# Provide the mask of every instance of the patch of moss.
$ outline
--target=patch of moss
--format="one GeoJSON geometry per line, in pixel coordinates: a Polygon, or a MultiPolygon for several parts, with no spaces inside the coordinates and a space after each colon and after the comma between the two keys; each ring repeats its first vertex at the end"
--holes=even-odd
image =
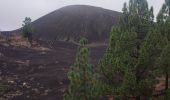
{"type": "Polygon", "coordinates": [[[9,86],[7,85],[0,84],[0,94],[1,94],[8,90],[9,88],[9,86]]]}

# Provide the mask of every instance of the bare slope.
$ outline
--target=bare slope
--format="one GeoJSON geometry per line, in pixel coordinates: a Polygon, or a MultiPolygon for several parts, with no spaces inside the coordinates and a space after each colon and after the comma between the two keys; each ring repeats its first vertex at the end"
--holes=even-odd
{"type": "Polygon", "coordinates": [[[35,31],[34,35],[39,38],[51,40],[57,39],[58,40],[77,40],[81,37],[87,37],[90,42],[93,42],[104,41],[107,39],[112,26],[117,24],[118,20],[119,17],[121,13],[97,7],[82,5],[73,5],[71,6],[67,6],[62,8],[42,17],[37,20],[33,22],[33,26],[35,31]]]}

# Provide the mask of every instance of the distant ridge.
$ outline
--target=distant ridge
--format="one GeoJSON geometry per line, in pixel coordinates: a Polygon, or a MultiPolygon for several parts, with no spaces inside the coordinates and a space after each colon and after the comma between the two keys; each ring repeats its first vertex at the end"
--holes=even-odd
{"type": "MultiPolygon", "coordinates": [[[[70,5],[72,6],[67,6],[54,11],[38,19],[32,23],[32,25],[34,29],[34,37],[39,38],[46,40],[62,40],[71,41],[71,40],[75,41],[79,40],[80,37],[85,37],[91,42],[96,42],[105,41],[107,40],[112,26],[117,25],[119,17],[122,14],[119,12],[113,11],[105,9],[98,7],[89,6],[85,5],[70,5]]],[[[19,31],[14,31],[15,33],[19,31]]]]}

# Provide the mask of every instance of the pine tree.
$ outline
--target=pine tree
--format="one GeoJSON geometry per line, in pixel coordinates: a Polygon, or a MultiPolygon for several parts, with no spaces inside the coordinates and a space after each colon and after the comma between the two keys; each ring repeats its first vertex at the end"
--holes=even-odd
{"type": "Polygon", "coordinates": [[[140,100],[140,97],[143,96],[147,98],[148,99],[152,94],[155,84],[155,78],[154,73],[155,69],[154,66],[158,57],[159,57],[163,47],[166,45],[165,40],[161,34],[159,34],[159,31],[154,31],[155,26],[153,22],[154,17],[153,14],[153,8],[149,9],[148,10],[148,5],[146,0],[130,0],[129,4],[129,8],[125,2],[123,9],[123,14],[120,20],[119,26],[117,28],[113,28],[113,29],[110,36],[110,43],[106,53],[100,63],[101,68],[101,73],[103,77],[103,83],[105,86],[106,93],[112,95],[117,96],[118,98],[122,97],[122,99],[128,97],[132,96],[136,97],[136,100],[140,100]]]}
{"type": "Polygon", "coordinates": [[[129,1],[129,5],[128,7],[126,3],[125,2],[123,9],[123,14],[120,20],[120,24],[121,30],[127,31],[125,30],[131,30],[133,28],[136,33],[138,33],[138,37],[139,39],[143,39],[149,31],[149,29],[153,22],[154,17],[153,12],[153,8],[152,6],[149,10],[148,4],[146,0],[131,0],[129,1]]]}
{"type": "Polygon", "coordinates": [[[170,42],[170,0],[165,0],[165,2],[160,10],[158,15],[157,18],[157,22],[159,26],[159,28],[162,34],[167,37],[167,38],[170,42]]]}
{"type": "Polygon", "coordinates": [[[151,95],[154,88],[156,79],[154,73],[156,70],[154,66],[155,66],[156,62],[162,51],[162,48],[164,48],[166,44],[165,38],[157,31],[151,31],[146,37],[141,48],[139,52],[139,56],[137,64],[135,65],[136,75],[136,81],[139,87],[142,87],[140,88],[139,89],[139,95],[144,94],[146,95],[149,94],[148,96],[151,95]],[[150,94],[148,92],[149,92],[150,90],[150,94]],[[148,93],[146,94],[144,93],[148,93]],[[146,91],[147,89],[147,92],[146,91]]]}
{"type": "Polygon", "coordinates": [[[165,0],[165,4],[167,8],[166,13],[168,13],[169,17],[170,15],[170,0],[165,0]]]}
{"type": "Polygon", "coordinates": [[[32,33],[31,22],[31,18],[28,17],[27,16],[23,22],[23,23],[22,27],[23,26],[22,30],[22,34],[24,38],[28,39],[29,42],[32,43],[32,33]]]}
{"type": "Polygon", "coordinates": [[[71,68],[71,70],[68,74],[68,77],[70,81],[70,85],[69,90],[65,97],[65,100],[93,100],[97,99],[99,95],[98,96],[99,91],[97,86],[98,82],[97,77],[94,73],[93,67],[90,63],[90,57],[89,59],[90,54],[89,53],[89,49],[85,46],[87,42],[87,39],[81,39],[80,41],[81,45],[78,50],[77,57],[76,55],[76,60],[74,64],[71,68]]]}
{"type": "MultiPolygon", "coordinates": [[[[169,50],[170,36],[170,0],[165,0],[165,2],[160,10],[158,15],[157,18],[157,22],[159,27],[158,27],[161,33],[168,41],[168,45],[164,49],[161,55],[159,60],[160,62],[159,61],[160,66],[159,67],[159,71],[161,71],[164,76],[165,74],[165,91],[167,92],[168,88],[169,72],[168,73],[169,69],[169,65],[168,67],[169,60],[169,56],[168,52],[169,54],[168,48],[169,50]]],[[[168,94],[166,93],[165,97],[166,99],[167,100],[169,99],[167,98],[168,94]]]]}
{"type": "MultiPolygon", "coordinates": [[[[161,71],[163,75],[165,75],[166,78],[165,83],[165,91],[168,91],[169,87],[168,88],[169,82],[170,68],[170,44],[168,44],[164,49],[161,55],[159,60],[160,68],[161,71]]],[[[167,97],[166,100],[169,100],[170,98],[168,99],[167,97]]],[[[168,94],[165,95],[168,96],[168,94]]]]}
{"type": "MultiPolygon", "coordinates": [[[[135,29],[133,30],[137,33],[136,52],[130,56],[137,60],[135,60],[135,63],[132,68],[133,68],[134,74],[131,74],[127,73],[127,75],[133,77],[135,81],[137,82],[132,84],[137,84],[135,85],[137,86],[133,85],[136,91],[135,91],[137,98],[135,99],[140,99],[140,96],[143,95],[148,96],[146,95],[151,95],[152,91],[153,87],[152,89],[153,84],[151,80],[151,78],[154,82],[154,77],[149,77],[151,76],[153,76],[148,73],[149,70],[151,72],[153,71],[152,68],[154,64],[156,57],[158,57],[159,56],[152,57],[154,56],[151,56],[153,52],[158,52],[154,54],[159,55],[161,50],[157,49],[160,47],[155,47],[153,46],[156,45],[163,46],[163,41],[159,41],[159,40],[161,37],[161,35],[157,33],[160,33],[158,32],[150,32],[151,28],[154,27],[154,22],[153,24],[154,17],[153,12],[153,8],[152,6],[149,10],[148,8],[148,4],[146,0],[130,0],[129,5],[130,6],[125,9],[128,9],[128,14],[125,14],[129,16],[126,20],[124,24],[127,26],[125,31],[135,29]],[[153,49],[147,49],[151,46],[155,48],[155,50],[153,49]],[[148,93],[146,91],[144,91],[148,89],[151,91],[148,93]],[[145,74],[147,73],[149,74],[147,75],[145,74]],[[134,77],[133,75],[135,75],[135,79],[134,77]],[[158,37],[160,36],[160,38],[158,37]],[[143,87],[144,86],[146,87],[143,87]]],[[[122,26],[121,20],[120,22],[120,26],[122,26]]],[[[133,81],[128,81],[131,82],[135,82],[133,81]]],[[[125,18],[121,19],[124,20],[124,19],[125,18]]],[[[125,84],[127,81],[125,78],[126,81],[125,84]]],[[[132,73],[131,71],[130,73],[132,73]]],[[[129,91],[128,93],[130,93],[129,91]]],[[[123,15],[124,17],[124,14],[123,15]]],[[[129,73],[129,70],[128,71],[129,73]]]]}
{"type": "MultiPolygon", "coordinates": [[[[131,88],[128,92],[126,91],[128,87],[126,87],[128,83],[125,83],[128,81],[126,77],[131,74],[133,70],[132,70],[134,66],[133,66],[136,61],[137,60],[132,57],[131,56],[136,53],[137,35],[134,31],[121,32],[119,28],[113,28],[113,29],[110,35],[110,44],[105,55],[101,61],[100,60],[101,73],[103,77],[103,83],[105,87],[105,91],[106,93],[118,98],[122,98],[120,97],[126,98],[126,96],[129,96],[128,93],[130,94],[134,91],[130,86],[129,89],[131,88]],[[127,73],[128,72],[130,73],[127,73]]],[[[135,80],[134,78],[133,81],[135,80]]],[[[130,81],[132,82],[132,80],[130,81]]],[[[132,84],[134,83],[130,83],[132,84]]]]}

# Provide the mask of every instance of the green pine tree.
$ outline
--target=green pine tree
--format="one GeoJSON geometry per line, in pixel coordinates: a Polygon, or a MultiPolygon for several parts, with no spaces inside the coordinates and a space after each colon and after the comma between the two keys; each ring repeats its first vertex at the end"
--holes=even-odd
{"type": "Polygon", "coordinates": [[[170,0],[165,0],[165,2],[160,10],[158,15],[157,18],[157,22],[159,27],[158,27],[161,33],[168,41],[168,45],[164,49],[160,57],[159,62],[160,66],[159,67],[159,71],[163,72],[162,73],[165,77],[165,90],[166,92],[165,99],[168,100],[168,92],[167,94],[168,89],[169,73],[168,62],[169,64],[169,54],[167,53],[169,53],[168,49],[169,51],[170,35],[170,0]]]}
{"type": "Polygon", "coordinates": [[[70,85],[69,90],[65,97],[65,100],[97,100],[99,95],[98,93],[100,92],[98,87],[98,82],[96,74],[95,75],[93,67],[90,63],[90,60],[89,55],[90,57],[89,49],[85,46],[87,42],[87,39],[81,39],[80,41],[81,45],[78,50],[77,57],[76,55],[76,60],[74,64],[71,68],[70,72],[68,73],[68,77],[70,81],[70,85]]]}
{"type": "MultiPolygon", "coordinates": [[[[143,95],[148,96],[146,95],[151,95],[152,91],[153,88],[152,88],[154,80],[154,76],[146,72],[149,72],[147,71],[153,72],[153,68],[155,61],[155,60],[159,55],[162,49],[160,47],[163,47],[165,43],[164,41],[160,40],[160,38],[164,39],[163,38],[159,32],[155,31],[151,31],[155,26],[153,22],[154,18],[153,12],[153,8],[152,6],[149,10],[147,0],[130,0],[129,3],[129,7],[126,7],[126,13],[127,11],[129,12],[125,15],[124,13],[123,16],[130,16],[122,19],[123,20],[127,20],[123,22],[123,26],[127,27],[123,29],[129,30],[133,30],[132,29],[137,33],[137,40],[136,49],[135,53],[130,56],[136,59],[135,63],[132,68],[135,68],[133,69],[132,69],[135,73],[129,76],[134,77],[135,74],[135,78],[136,82],[132,84],[136,84],[137,87],[134,87],[136,91],[135,92],[138,100],[142,94],[143,95]],[[148,94],[145,89],[149,89],[150,91],[148,94]],[[152,47],[154,48],[152,49],[148,49],[152,47]],[[158,47],[155,47],[156,44],[158,47]],[[154,54],[152,53],[157,52],[154,54]]],[[[122,23],[120,20],[120,27],[122,27],[122,23]]],[[[128,72],[127,75],[129,75],[128,72]]]]}
{"type": "Polygon", "coordinates": [[[128,32],[122,33],[121,34],[119,28],[113,28],[113,29],[110,35],[110,43],[106,53],[103,58],[100,62],[100,69],[103,82],[104,88],[104,94],[108,94],[112,96],[118,97],[118,98],[122,97],[121,90],[123,81],[123,77],[125,72],[126,67],[129,67],[128,64],[130,59],[125,59],[128,58],[129,58],[128,51],[132,45],[129,45],[125,43],[128,41],[130,41],[136,36],[132,34],[128,34],[128,32]],[[126,45],[126,47],[129,46],[128,50],[127,50],[123,47],[126,45]],[[131,37],[132,35],[132,39],[131,37]],[[127,38],[128,37],[130,38],[127,38]]]}
{"type": "Polygon", "coordinates": [[[120,19],[120,26],[122,31],[132,30],[130,29],[134,28],[135,33],[138,33],[138,38],[140,39],[144,39],[144,38],[149,31],[149,29],[153,24],[154,15],[153,14],[153,7],[152,7],[149,9],[148,5],[147,0],[131,0],[129,1],[129,5],[128,7],[126,3],[125,2],[123,9],[123,14],[121,18],[120,19]]]}
{"type": "Polygon", "coordinates": [[[105,87],[105,92],[110,95],[118,97],[120,100],[120,98],[124,99],[131,96],[136,97],[136,100],[140,100],[141,96],[145,96],[148,100],[151,95],[152,95],[152,91],[154,90],[155,82],[155,78],[154,74],[155,70],[154,66],[156,62],[158,57],[159,57],[163,47],[167,44],[164,38],[159,32],[154,30],[155,26],[153,22],[154,17],[153,14],[153,8],[149,9],[148,10],[148,5],[146,0],[130,0],[129,5],[128,7],[126,3],[125,2],[123,9],[123,14],[121,18],[120,17],[120,22],[118,27],[113,29],[110,36],[110,43],[106,53],[103,58],[100,62],[101,75],[103,79],[103,83],[105,87]]]}
{"type": "MultiPolygon", "coordinates": [[[[161,72],[165,77],[166,78],[165,83],[165,90],[167,93],[169,88],[168,85],[169,87],[169,82],[170,68],[170,44],[168,44],[164,49],[160,57],[159,62],[161,72]]],[[[169,99],[167,97],[166,100],[169,100],[170,99],[170,96],[169,99]]],[[[168,95],[169,94],[166,94],[166,98],[168,95]]]]}
{"type": "Polygon", "coordinates": [[[157,18],[157,22],[159,26],[160,32],[165,36],[166,36],[169,41],[170,41],[170,0],[165,0],[165,2],[160,10],[158,15],[157,18]]]}
{"type": "Polygon", "coordinates": [[[135,65],[136,75],[136,80],[137,84],[139,87],[139,95],[143,94],[148,97],[151,95],[154,88],[156,79],[154,73],[156,70],[155,68],[156,62],[162,51],[162,47],[163,49],[166,45],[166,39],[157,31],[151,31],[146,37],[139,51],[139,55],[137,64],[135,65]],[[150,93],[147,93],[148,91],[150,93]],[[147,89],[147,92],[146,91],[147,89]]]}
{"type": "Polygon", "coordinates": [[[32,33],[31,22],[31,18],[28,17],[27,16],[23,22],[23,23],[22,27],[23,25],[22,31],[22,36],[27,39],[31,44],[32,42],[32,33]]]}

